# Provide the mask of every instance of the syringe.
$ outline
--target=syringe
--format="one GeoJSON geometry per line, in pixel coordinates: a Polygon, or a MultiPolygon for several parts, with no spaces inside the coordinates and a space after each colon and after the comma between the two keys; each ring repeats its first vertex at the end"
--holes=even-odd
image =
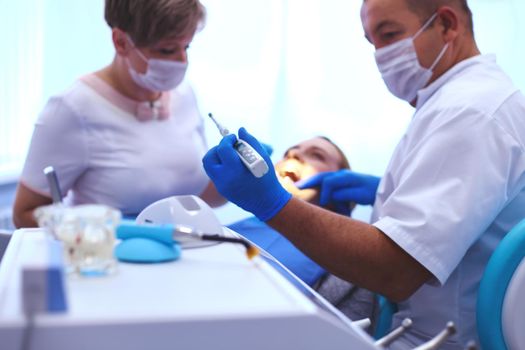
{"type": "MultiPolygon", "coordinates": [[[[237,137],[237,141],[235,142],[234,147],[241,160],[251,173],[256,177],[261,177],[268,172],[269,168],[263,157],[250,145],[246,141],[242,140],[237,137]]],[[[222,137],[224,137],[230,134],[229,130],[218,123],[210,112],[208,115],[216,125],[222,137]]]]}

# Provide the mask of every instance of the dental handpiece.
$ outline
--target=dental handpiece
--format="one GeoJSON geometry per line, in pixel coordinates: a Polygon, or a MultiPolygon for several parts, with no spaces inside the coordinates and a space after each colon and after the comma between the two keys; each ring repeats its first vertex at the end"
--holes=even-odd
{"type": "MultiPolygon", "coordinates": [[[[255,149],[245,141],[238,138],[234,145],[234,147],[239,157],[243,163],[254,176],[258,178],[261,177],[268,172],[269,168],[268,165],[264,159],[255,149]]],[[[230,134],[229,130],[218,123],[210,112],[208,115],[216,125],[222,137],[224,137],[230,134]]]]}

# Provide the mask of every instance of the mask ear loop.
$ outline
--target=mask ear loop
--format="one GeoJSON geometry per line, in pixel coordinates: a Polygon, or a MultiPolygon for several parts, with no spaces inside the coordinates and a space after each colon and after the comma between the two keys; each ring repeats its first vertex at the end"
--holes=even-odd
{"type": "Polygon", "coordinates": [[[448,41],[444,46],[440,53],[434,62],[429,69],[429,70],[433,71],[434,69],[440,61],[442,57],[443,57],[447,50],[449,46],[449,45],[448,41]]]}
{"type": "Polygon", "coordinates": [[[132,46],[135,50],[140,58],[146,63],[148,63],[148,59],[137,47],[133,41],[128,33],[125,34],[128,41],[132,46]]]}
{"type": "Polygon", "coordinates": [[[416,33],[412,38],[413,40],[420,35],[423,31],[427,29],[433,21],[437,18],[438,14],[437,12],[433,14],[425,23],[416,33]]]}
{"type": "MultiPolygon", "coordinates": [[[[436,11],[425,23],[416,33],[412,38],[413,41],[417,36],[418,36],[425,30],[428,28],[433,21],[437,18],[438,14],[436,11]]],[[[435,70],[434,69],[439,63],[441,59],[444,55],[449,46],[449,43],[447,42],[442,49],[434,62],[429,69],[431,71],[435,70]]]]}

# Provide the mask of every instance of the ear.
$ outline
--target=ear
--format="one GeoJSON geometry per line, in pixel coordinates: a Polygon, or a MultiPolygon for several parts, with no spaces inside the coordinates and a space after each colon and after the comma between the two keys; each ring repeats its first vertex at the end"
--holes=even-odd
{"type": "Polygon", "coordinates": [[[117,54],[123,56],[127,56],[132,47],[131,43],[129,41],[126,37],[127,34],[123,31],[118,28],[112,28],[112,40],[115,50],[117,54]]]}
{"type": "Polygon", "coordinates": [[[460,23],[459,16],[456,10],[451,7],[443,6],[437,10],[438,18],[437,17],[438,25],[442,25],[442,32],[443,38],[445,42],[452,42],[459,34],[460,27],[460,23]]]}

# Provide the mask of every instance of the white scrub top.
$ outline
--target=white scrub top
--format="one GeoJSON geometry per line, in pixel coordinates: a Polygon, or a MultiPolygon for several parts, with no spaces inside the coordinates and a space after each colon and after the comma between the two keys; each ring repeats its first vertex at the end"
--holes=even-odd
{"type": "Polygon", "coordinates": [[[125,214],[136,214],[152,202],[172,195],[183,194],[201,194],[210,181],[202,168],[202,158],[207,150],[204,133],[203,120],[199,112],[193,91],[185,82],[160,100],[168,105],[161,106],[165,116],[161,119],[140,120],[135,110],[144,109],[142,105],[120,94],[95,75],[90,75],[79,80],[67,91],[50,99],[36,123],[21,179],[28,188],[49,196],[49,189],[42,170],[50,165],[55,168],[63,194],[69,191],[67,200],[70,204],[101,203],[120,209],[125,214]]]}
{"type": "Polygon", "coordinates": [[[415,324],[392,349],[408,349],[419,345],[443,329],[448,321],[454,321],[459,331],[442,349],[463,349],[468,340],[477,340],[475,313],[477,291],[486,263],[502,237],[525,216],[525,98],[496,64],[494,55],[473,57],[458,64],[418,94],[416,112],[405,134],[396,149],[379,187],[372,217],[373,224],[430,271],[435,277],[406,301],[399,304],[399,311],[394,318],[395,327],[406,317],[410,317],[415,324]]]}

